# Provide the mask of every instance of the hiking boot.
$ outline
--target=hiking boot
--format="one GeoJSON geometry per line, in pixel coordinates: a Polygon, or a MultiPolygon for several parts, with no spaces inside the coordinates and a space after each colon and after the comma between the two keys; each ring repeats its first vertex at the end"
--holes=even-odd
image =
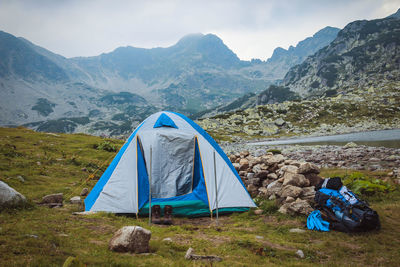
{"type": "Polygon", "coordinates": [[[162,223],[161,220],[161,209],[160,205],[153,205],[151,209],[152,213],[151,220],[152,218],[152,223],[156,224],[160,224],[162,223]]]}
{"type": "Polygon", "coordinates": [[[172,220],[173,207],[169,205],[166,205],[164,208],[164,224],[167,225],[171,225],[173,223],[172,220]]]}

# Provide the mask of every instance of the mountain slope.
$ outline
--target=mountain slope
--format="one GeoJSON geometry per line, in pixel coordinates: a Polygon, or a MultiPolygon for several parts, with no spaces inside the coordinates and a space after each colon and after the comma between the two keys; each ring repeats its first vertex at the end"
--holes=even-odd
{"type": "Polygon", "coordinates": [[[367,21],[365,20],[353,22],[349,24],[340,32],[335,40],[328,46],[320,50],[315,54],[307,58],[303,63],[292,68],[286,75],[283,81],[283,85],[290,88],[293,91],[305,97],[324,94],[350,90],[353,87],[361,87],[382,82],[386,80],[391,81],[400,79],[400,20],[395,18],[390,18],[367,21]]]}
{"type": "Polygon", "coordinates": [[[337,34],[341,29],[327,26],[316,33],[311,37],[309,37],[301,41],[294,47],[290,46],[288,50],[279,47],[275,49],[271,58],[267,60],[268,65],[272,72],[278,77],[283,78],[289,69],[294,66],[301,63],[308,57],[327,45],[336,38],[337,34]]]}

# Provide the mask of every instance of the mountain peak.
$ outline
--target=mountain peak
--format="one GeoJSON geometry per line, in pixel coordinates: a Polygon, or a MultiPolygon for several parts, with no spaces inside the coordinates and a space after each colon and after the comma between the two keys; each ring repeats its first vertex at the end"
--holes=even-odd
{"type": "Polygon", "coordinates": [[[400,8],[397,10],[398,11],[393,14],[385,18],[400,18],[400,8]]]}

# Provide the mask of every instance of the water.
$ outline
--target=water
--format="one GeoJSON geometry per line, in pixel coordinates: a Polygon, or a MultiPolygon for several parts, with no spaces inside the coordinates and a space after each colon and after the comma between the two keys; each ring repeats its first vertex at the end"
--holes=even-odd
{"type": "Polygon", "coordinates": [[[297,138],[287,139],[281,139],[270,141],[264,141],[260,142],[250,143],[250,145],[282,145],[291,144],[314,145],[344,145],[349,142],[353,142],[360,145],[375,146],[391,147],[396,148],[400,148],[400,129],[395,129],[391,130],[385,130],[362,132],[346,134],[326,136],[312,137],[297,138]]]}

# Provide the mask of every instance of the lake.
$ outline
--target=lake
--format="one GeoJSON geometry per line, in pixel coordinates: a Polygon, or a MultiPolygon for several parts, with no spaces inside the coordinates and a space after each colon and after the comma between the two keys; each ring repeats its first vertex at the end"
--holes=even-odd
{"type": "Polygon", "coordinates": [[[249,143],[249,145],[282,145],[291,144],[314,145],[344,145],[349,142],[353,142],[360,145],[374,146],[378,147],[379,146],[387,147],[400,148],[400,129],[395,129],[391,130],[387,130],[371,131],[337,135],[325,136],[312,137],[308,137],[285,139],[279,139],[270,141],[266,141],[249,143]]]}

